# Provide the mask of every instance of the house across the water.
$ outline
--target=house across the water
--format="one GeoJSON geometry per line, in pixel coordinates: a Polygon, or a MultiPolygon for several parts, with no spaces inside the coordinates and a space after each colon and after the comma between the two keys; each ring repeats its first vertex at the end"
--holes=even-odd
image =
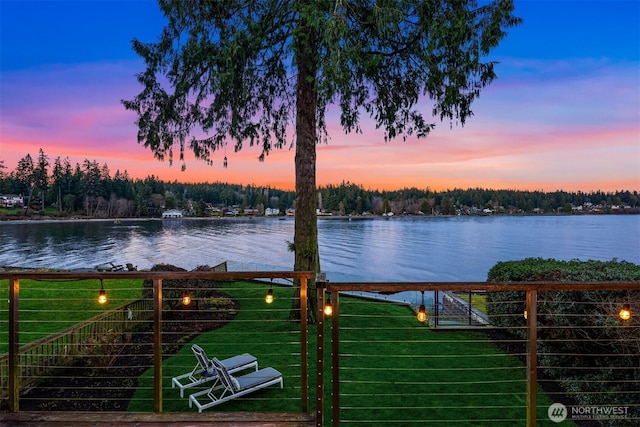
{"type": "Polygon", "coordinates": [[[183,218],[184,216],[184,211],[182,210],[174,209],[170,209],[165,211],[162,213],[162,218],[183,218]]]}

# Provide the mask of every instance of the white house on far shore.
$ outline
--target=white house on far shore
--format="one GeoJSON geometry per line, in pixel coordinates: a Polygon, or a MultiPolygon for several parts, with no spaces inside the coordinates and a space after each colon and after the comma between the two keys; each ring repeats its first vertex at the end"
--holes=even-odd
{"type": "Polygon", "coordinates": [[[0,206],[3,207],[11,208],[18,207],[22,207],[24,202],[24,200],[22,196],[21,195],[7,194],[5,195],[0,196],[0,206]]]}
{"type": "Polygon", "coordinates": [[[265,216],[276,216],[280,215],[280,210],[277,208],[266,208],[265,211],[265,216]]]}
{"type": "Polygon", "coordinates": [[[184,217],[184,211],[182,210],[174,209],[170,209],[165,211],[162,213],[162,218],[180,218],[184,217]]]}

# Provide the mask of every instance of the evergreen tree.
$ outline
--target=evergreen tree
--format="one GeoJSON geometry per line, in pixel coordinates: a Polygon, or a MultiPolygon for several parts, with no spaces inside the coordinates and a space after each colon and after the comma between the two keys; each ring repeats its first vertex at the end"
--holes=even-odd
{"type": "Polygon", "coordinates": [[[21,194],[25,192],[28,194],[27,198],[27,202],[24,208],[25,213],[29,212],[35,186],[35,176],[33,158],[28,154],[19,160],[14,175],[20,186],[20,192],[21,194]]]}
{"type": "Polygon", "coordinates": [[[46,193],[48,189],[49,185],[49,178],[48,174],[49,160],[48,156],[46,156],[42,148],[40,148],[36,167],[34,169],[34,183],[35,187],[39,189],[40,198],[41,204],[41,209],[44,210],[45,204],[46,193]]]}
{"type": "MultiPolygon", "coordinates": [[[[146,62],[146,70],[137,76],[144,88],[136,98],[122,101],[126,108],[138,114],[138,141],[151,149],[157,158],[173,160],[173,147],[177,146],[184,167],[184,149],[188,146],[198,158],[211,163],[215,152],[232,140],[237,151],[246,143],[261,146],[261,161],[273,149],[287,144],[286,128],[295,124],[296,216],[294,238],[295,270],[319,271],[316,213],[316,144],[326,138],[325,110],[330,103],[337,102],[340,109],[340,121],[345,131],[360,131],[360,113],[368,114],[385,132],[385,139],[411,135],[426,136],[434,125],[427,122],[416,106],[427,105],[441,119],[463,124],[471,113],[471,104],[495,77],[493,62],[482,62],[505,35],[505,29],[520,23],[512,14],[513,0],[497,0],[478,6],[475,0],[447,1],[319,1],[311,0],[289,1],[238,0],[187,2],[179,0],[159,0],[160,7],[168,21],[157,43],[133,42],[133,48],[146,62]]],[[[315,298],[309,298],[313,315],[315,298]]],[[[314,295],[312,282],[309,295],[314,295]]],[[[298,312],[294,304],[292,315],[298,312]]]]}

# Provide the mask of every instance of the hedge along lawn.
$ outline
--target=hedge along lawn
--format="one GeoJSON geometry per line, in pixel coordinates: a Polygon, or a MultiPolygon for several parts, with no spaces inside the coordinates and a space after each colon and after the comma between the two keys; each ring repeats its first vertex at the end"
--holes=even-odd
{"type": "MultiPolygon", "coordinates": [[[[19,337],[21,346],[36,340],[61,331],[72,326],[132,301],[141,297],[142,291],[142,279],[104,279],[103,283],[108,299],[107,303],[103,305],[98,304],[97,299],[101,285],[98,279],[91,280],[63,281],[45,280],[47,281],[20,280],[19,309],[19,337]]],[[[8,352],[8,296],[8,280],[0,280],[0,355],[8,352]]]]}
{"type": "MultiPolygon", "coordinates": [[[[435,425],[503,426],[522,425],[526,417],[526,368],[515,356],[502,354],[481,332],[453,330],[433,330],[418,323],[408,307],[342,296],[340,300],[340,393],[341,419],[346,422],[387,425],[406,425],[428,423],[435,425]]],[[[263,301],[268,286],[245,282],[231,285],[220,290],[241,302],[240,309],[235,318],[224,327],[202,334],[186,345],[175,355],[163,361],[163,412],[185,412],[198,410],[189,406],[188,395],[207,387],[186,389],[184,398],[180,398],[178,389],[171,388],[171,378],[190,371],[196,363],[190,345],[196,343],[203,347],[209,356],[221,359],[248,352],[257,357],[260,367],[272,366],[284,374],[284,389],[273,386],[213,407],[204,411],[238,411],[301,412],[300,347],[299,324],[288,321],[292,292],[290,287],[274,287],[275,302],[269,306],[263,301]]],[[[153,411],[153,369],[140,376],[137,390],[129,406],[128,411],[153,411]]],[[[331,373],[331,322],[329,318],[325,330],[325,425],[330,425],[331,373]]],[[[316,327],[309,326],[309,411],[315,411],[316,327]]],[[[538,394],[538,426],[548,421],[547,408],[552,402],[540,388],[538,394]]],[[[566,421],[560,425],[573,425],[566,421]]]]}

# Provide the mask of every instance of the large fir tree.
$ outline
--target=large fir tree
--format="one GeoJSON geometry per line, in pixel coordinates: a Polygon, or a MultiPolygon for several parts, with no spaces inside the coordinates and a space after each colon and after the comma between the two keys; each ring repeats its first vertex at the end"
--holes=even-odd
{"type": "MultiPolygon", "coordinates": [[[[138,114],[138,141],[151,149],[157,158],[173,160],[175,148],[184,167],[184,151],[190,148],[198,159],[211,163],[215,152],[231,141],[236,152],[245,144],[261,146],[261,161],[273,148],[295,145],[296,210],[294,243],[296,271],[319,271],[316,214],[316,144],[326,139],[326,109],[333,103],[339,107],[341,124],[346,132],[360,131],[361,113],[368,116],[385,132],[385,139],[411,136],[426,137],[436,119],[464,124],[481,89],[495,78],[494,63],[487,60],[488,53],[504,38],[506,29],[519,23],[512,0],[483,1],[480,6],[475,0],[223,0],[203,1],[159,0],[160,7],[168,21],[157,42],[149,43],[133,40],[133,48],[146,62],[146,70],[137,76],[144,89],[132,100],[123,100],[124,106],[138,114]],[[293,139],[286,134],[292,125],[294,129],[293,139]]],[[[316,313],[312,296],[310,314],[316,313]]],[[[299,313],[295,304],[291,313],[299,313]]],[[[314,296],[312,282],[309,295],[314,296]]]]}

